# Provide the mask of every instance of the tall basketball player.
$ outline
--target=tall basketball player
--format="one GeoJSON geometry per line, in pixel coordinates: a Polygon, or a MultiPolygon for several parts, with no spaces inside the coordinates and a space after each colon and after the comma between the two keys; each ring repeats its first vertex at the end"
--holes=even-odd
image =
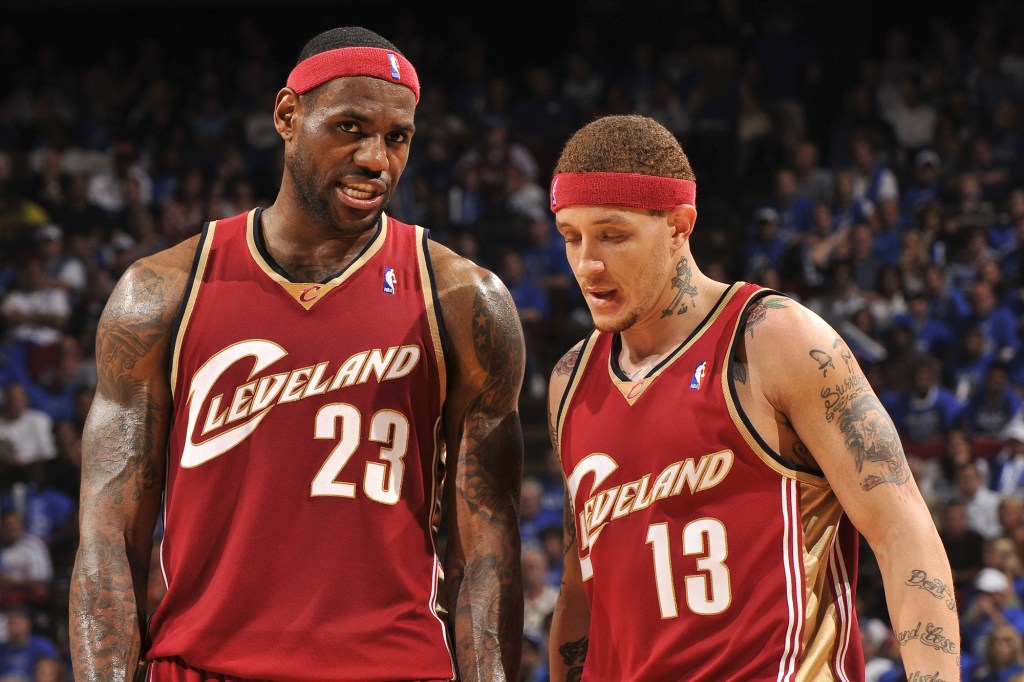
{"type": "Polygon", "coordinates": [[[912,478],[895,429],[846,344],[826,323],[791,299],[751,284],[715,282],[699,270],[689,248],[696,218],[694,174],[676,138],[650,118],[629,116],[601,118],[578,131],[563,149],[551,187],[551,203],[572,266],[597,328],[561,360],[552,375],[548,416],[568,487],[565,534],[567,557],[550,643],[552,680],[637,681],[864,680],[864,665],[855,610],[858,529],[879,558],[892,623],[899,635],[908,680],[958,680],[959,634],[949,566],[929,513],[912,478]]]}
{"type": "Polygon", "coordinates": [[[523,609],[516,510],[523,454],[517,403],[523,373],[524,343],[513,302],[497,278],[428,239],[423,228],[403,224],[383,213],[407,161],[419,88],[416,72],[394,45],[365,29],[345,28],[322,33],[307,44],[274,105],[273,119],[284,142],[285,172],[274,204],[204,226],[200,236],[136,263],[117,284],[96,335],[100,383],[84,436],[82,541],[74,571],[71,602],[73,655],[76,680],[131,680],[145,659],[151,681],[266,680],[280,681],[517,680],[523,609]],[[161,513],[165,532],[159,554],[167,594],[146,628],[145,598],[154,526],[161,513]],[[450,528],[443,567],[436,537],[442,512],[450,528]]]}

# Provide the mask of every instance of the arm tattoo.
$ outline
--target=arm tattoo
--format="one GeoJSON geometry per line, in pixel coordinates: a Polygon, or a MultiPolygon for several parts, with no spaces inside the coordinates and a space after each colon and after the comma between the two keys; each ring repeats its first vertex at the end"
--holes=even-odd
{"type": "Polygon", "coordinates": [[[752,339],[754,335],[753,328],[765,320],[768,309],[785,309],[787,306],[777,299],[761,299],[754,304],[750,309],[745,326],[744,333],[749,331],[752,339]]]}
{"type": "Polygon", "coordinates": [[[555,373],[561,376],[566,376],[570,375],[575,367],[579,357],[580,351],[579,349],[572,349],[559,360],[554,369],[555,373]]]}
{"type": "Polygon", "coordinates": [[[732,369],[732,373],[734,380],[740,382],[738,383],[746,384],[747,380],[747,368],[746,363],[737,358],[735,356],[731,364],[732,369]]]}
{"type": "Polygon", "coordinates": [[[827,377],[829,368],[835,369],[833,362],[832,356],[826,352],[818,349],[812,349],[808,354],[819,364],[818,369],[823,372],[823,377],[827,377]]]}
{"type": "Polygon", "coordinates": [[[926,571],[919,569],[914,569],[905,584],[925,591],[936,599],[943,600],[947,608],[951,611],[956,611],[956,605],[953,591],[938,578],[933,579],[929,579],[926,571]]]}
{"type": "Polygon", "coordinates": [[[517,679],[522,639],[522,588],[518,526],[518,506],[523,454],[522,434],[516,405],[524,369],[522,339],[516,311],[508,296],[497,297],[489,286],[479,286],[473,306],[472,333],[476,359],[486,376],[483,386],[466,410],[463,423],[456,489],[470,517],[465,523],[480,529],[480,537],[473,547],[467,548],[465,564],[454,571],[456,640],[462,679],[470,681],[517,679]]]}
{"type": "Polygon", "coordinates": [[[567,682],[577,682],[582,679],[583,667],[588,651],[589,645],[589,637],[585,636],[578,640],[560,645],[558,651],[561,656],[563,661],[567,666],[571,666],[567,675],[567,682]]]}
{"type": "Polygon", "coordinates": [[[936,671],[933,673],[923,673],[919,671],[910,672],[907,678],[907,682],[947,682],[943,677],[942,679],[940,672],[936,671]]]}
{"type": "Polygon", "coordinates": [[[848,449],[854,453],[858,473],[863,472],[865,461],[880,464],[878,472],[867,475],[861,483],[861,489],[868,491],[884,483],[890,483],[897,486],[905,484],[909,479],[908,467],[898,435],[877,398],[872,393],[867,392],[851,399],[846,409],[839,418],[839,427],[843,434],[848,449]]]}
{"type": "Polygon", "coordinates": [[[70,600],[71,647],[76,679],[128,681],[136,669],[142,645],[146,604],[146,587],[152,543],[152,533],[163,483],[163,445],[166,441],[171,406],[165,371],[166,335],[176,310],[163,278],[145,264],[135,265],[111,297],[98,328],[96,344],[98,387],[83,435],[82,503],[82,536],[72,576],[70,600]]]}
{"type": "Polygon", "coordinates": [[[564,494],[564,534],[563,559],[567,559],[569,553],[573,548],[577,541],[577,533],[575,521],[575,514],[571,495],[570,495],[567,489],[564,494]]]}
{"type": "Polygon", "coordinates": [[[900,647],[907,646],[910,642],[918,641],[927,646],[943,653],[956,654],[958,649],[957,644],[943,634],[943,628],[930,622],[922,628],[923,623],[919,621],[915,628],[897,633],[898,642],[900,647]]]}
{"type": "Polygon", "coordinates": [[[678,290],[673,300],[662,312],[662,318],[676,314],[685,314],[689,308],[682,300],[684,295],[690,295],[691,304],[696,304],[696,296],[699,292],[691,283],[693,272],[687,259],[684,255],[677,263],[675,276],[671,279],[672,287],[678,290]]]}

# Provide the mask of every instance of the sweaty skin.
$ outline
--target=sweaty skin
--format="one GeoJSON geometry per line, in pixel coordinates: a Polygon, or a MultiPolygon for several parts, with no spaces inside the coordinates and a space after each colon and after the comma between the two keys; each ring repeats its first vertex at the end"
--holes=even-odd
{"type": "MultiPolygon", "coordinates": [[[[146,592],[154,528],[163,496],[166,449],[172,411],[168,346],[198,242],[195,238],[136,262],[119,281],[102,314],[97,333],[98,386],[83,437],[81,542],[71,580],[71,651],[76,679],[91,682],[125,682],[140,674],[146,619],[146,592]]],[[[517,405],[524,369],[524,342],[512,298],[497,278],[438,244],[430,243],[441,310],[448,335],[448,392],[443,414],[447,457],[446,501],[450,538],[445,559],[446,585],[461,680],[518,680],[522,622],[518,506],[523,450],[517,405]]],[[[267,251],[295,280],[315,283],[345,267],[370,238],[405,166],[413,130],[414,97],[409,89],[369,77],[338,78],[300,97],[286,87],[277,96],[273,121],[285,142],[286,170],[276,202],[262,213],[267,251]]]]}

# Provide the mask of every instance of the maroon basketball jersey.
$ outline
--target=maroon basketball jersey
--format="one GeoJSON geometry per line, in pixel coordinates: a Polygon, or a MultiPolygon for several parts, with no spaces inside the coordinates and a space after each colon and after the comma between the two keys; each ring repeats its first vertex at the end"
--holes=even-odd
{"type": "Polygon", "coordinates": [[[727,367],[747,304],[769,292],[749,284],[733,284],[689,338],[640,381],[630,381],[618,367],[619,336],[593,332],[584,343],[559,409],[558,431],[560,452],[575,513],[580,564],[591,609],[590,641],[583,679],[595,682],[863,680],[863,661],[854,607],[857,535],[820,472],[803,469],[775,454],[751,428],[731,387],[727,367]]]}
{"type": "Polygon", "coordinates": [[[437,599],[441,570],[434,542],[443,463],[438,443],[445,381],[440,322],[424,230],[383,217],[375,235],[345,269],[323,283],[292,282],[263,246],[258,210],[209,224],[203,230],[172,351],[173,421],[170,437],[161,561],[168,592],[151,620],[149,658],[178,657],[190,666],[226,675],[288,682],[450,679],[456,676],[437,599]]]}

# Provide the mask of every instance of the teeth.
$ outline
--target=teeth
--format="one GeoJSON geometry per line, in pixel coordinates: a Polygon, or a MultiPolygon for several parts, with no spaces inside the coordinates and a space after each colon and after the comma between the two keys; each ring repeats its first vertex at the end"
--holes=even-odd
{"type": "Polygon", "coordinates": [[[364,200],[372,199],[375,196],[375,192],[370,189],[363,189],[351,186],[343,186],[342,191],[347,195],[353,198],[364,200]]]}

